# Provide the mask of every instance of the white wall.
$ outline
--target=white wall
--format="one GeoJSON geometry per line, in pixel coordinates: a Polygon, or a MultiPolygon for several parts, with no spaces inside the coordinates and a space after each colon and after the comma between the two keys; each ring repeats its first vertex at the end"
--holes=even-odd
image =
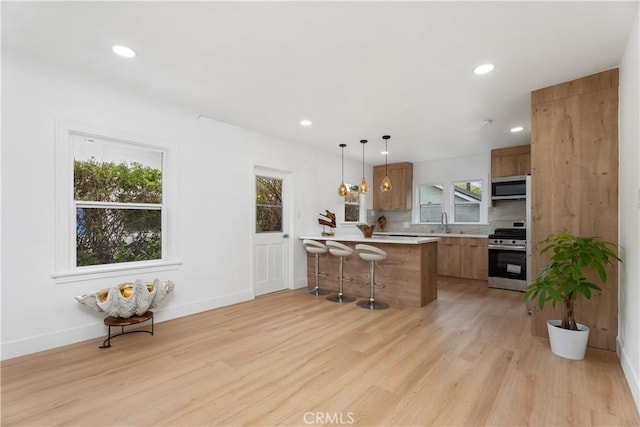
{"type": "MultiPolygon", "coordinates": [[[[158,322],[253,298],[252,277],[248,268],[251,251],[251,217],[254,166],[265,166],[289,172],[294,180],[292,237],[319,232],[318,213],[328,209],[342,215],[341,198],[337,195],[340,173],[340,153],[336,143],[335,153],[321,151],[198,116],[197,112],[104,85],[102,81],[93,81],[3,55],[2,62],[2,288],[1,303],[2,329],[1,346],[2,360],[104,335],[103,315],[89,311],[75,301],[74,296],[138,278],[169,280],[176,282],[176,291],[155,311],[158,322]],[[132,277],[122,277],[57,284],[51,275],[55,269],[55,122],[59,119],[71,120],[142,137],[147,140],[157,139],[170,148],[170,194],[173,198],[172,213],[177,216],[177,256],[183,264],[175,270],[132,277]],[[224,185],[213,185],[220,176],[224,185]]],[[[306,285],[305,253],[300,242],[293,237],[290,241],[294,261],[291,288],[306,285]]],[[[345,178],[360,182],[361,162],[345,160],[345,178]]]]}
{"type": "Polygon", "coordinates": [[[483,179],[488,182],[490,171],[490,153],[486,153],[441,160],[414,163],[414,183],[419,184],[443,183],[449,181],[471,179],[483,179]]]}
{"type": "Polygon", "coordinates": [[[620,127],[619,131],[620,153],[620,194],[619,222],[621,254],[624,260],[620,272],[618,351],[623,369],[638,408],[640,409],[640,326],[640,244],[640,176],[638,170],[640,163],[640,131],[639,127],[640,111],[640,90],[639,83],[640,69],[639,65],[640,59],[640,10],[636,15],[635,22],[627,43],[620,69],[620,127]]]}

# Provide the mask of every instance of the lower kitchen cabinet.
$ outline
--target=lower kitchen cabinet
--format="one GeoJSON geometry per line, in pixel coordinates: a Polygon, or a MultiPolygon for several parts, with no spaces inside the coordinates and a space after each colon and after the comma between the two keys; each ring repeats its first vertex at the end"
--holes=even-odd
{"type": "Polygon", "coordinates": [[[461,277],[479,280],[488,280],[488,243],[487,239],[479,238],[461,238],[460,250],[461,258],[461,277]]]}
{"type": "Polygon", "coordinates": [[[452,276],[459,277],[461,272],[460,259],[461,261],[459,238],[441,237],[438,243],[438,249],[437,270],[439,275],[452,276]]]}
{"type": "Polygon", "coordinates": [[[487,239],[481,238],[447,237],[442,237],[438,244],[438,274],[440,275],[456,277],[479,280],[487,280],[488,276],[488,256],[487,239]]]}

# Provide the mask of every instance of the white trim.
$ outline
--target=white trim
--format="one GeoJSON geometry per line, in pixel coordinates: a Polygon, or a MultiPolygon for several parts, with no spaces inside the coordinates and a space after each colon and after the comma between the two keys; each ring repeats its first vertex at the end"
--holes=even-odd
{"type": "Polygon", "coordinates": [[[81,130],[71,124],[56,120],[55,161],[54,169],[55,171],[55,220],[56,224],[55,231],[55,270],[65,270],[70,268],[72,255],[70,248],[72,239],[71,234],[74,231],[71,225],[75,220],[75,212],[70,207],[73,202],[73,173],[69,165],[73,163],[73,155],[71,135],[73,129],[81,130]]]}
{"type": "Polygon", "coordinates": [[[162,204],[142,203],[129,203],[111,202],[89,201],[76,201],[75,203],[76,207],[84,207],[91,208],[95,207],[100,208],[108,208],[127,209],[150,210],[160,210],[163,208],[162,204]]]}
{"type": "Polygon", "coordinates": [[[441,201],[440,205],[441,207],[441,212],[445,212],[445,185],[440,183],[424,183],[420,184],[414,184],[414,195],[413,199],[412,220],[411,224],[420,225],[431,225],[435,224],[439,225],[441,222],[420,222],[420,213],[421,203],[420,196],[420,187],[425,186],[431,186],[440,188],[442,193],[441,201]]]}
{"type": "MultiPolygon", "coordinates": [[[[101,319],[75,327],[64,329],[48,334],[33,335],[12,341],[1,343],[0,352],[3,361],[24,355],[46,350],[91,339],[104,338],[105,334],[105,328],[101,319]]],[[[213,309],[247,301],[255,299],[252,293],[248,289],[211,298],[203,299],[179,305],[168,305],[154,309],[154,320],[155,324],[161,323],[168,320],[179,318],[213,309]]],[[[173,293],[168,297],[173,299],[173,293]]]]}
{"type": "Polygon", "coordinates": [[[178,266],[182,265],[182,261],[145,261],[143,262],[136,262],[97,266],[98,267],[80,267],[75,270],[51,272],[51,277],[55,279],[57,283],[65,283],[104,278],[117,277],[123,275],[130,275],[133,273],[140,274],[144,274],[161,271],[176,270],[178,266]]]}
{"type": "Polygon", "coordinates": [[[255,263],[254,252],[256,237],[256,177],[260,176],[265,177],[280,179],[282,180],[282,199],[283,229],[281,233],[289,236],[286,240],[286,252],[285,256],[286,260],[285,283],[284,285],[286,289],[295,289],[294,278],[294,256],[293,243],[295,210],[294,193],[294,176],[293,172],[287,170],[279,169],[254,163],[250,165],[251,177],[250,183],[252,189],[247,193],[251,195],[249,201],[251,205],[249,210],[250,218],[250,288],[254,298],[256,294],[255,275],[255,263]]]}
{"type": "Polygon", "coordinates": [[[483,178],[477,179],[459,179],[447,181],[446,184],[442,184],[424,183],[414,184],[414,199],[412,213],[412,225],[429,225],[440,224],[440,222],[420,222],[420,186],[434,186],[438,187],[442,186],[442,211],[447,213],[447,217],[449,221],[449,225],[482,225],[488,223],[488,210],[487,180],[483,178]],[[455,222],[454,214],[455,196],[455,191],[454,187],[456,182],[475,182],[482,182],[482,194],[480,202],[480,214],[478,222],[455,222]]]}
{"type": "Polygon", "coordinates": [[[350,228],[354,229],[357,228],[358,225],[363,223],[367,221],[363,221],[359,223],[357,222],[342,222],[337,224],[340,225],[341,228],[350,228]]]}
{"type": "MultiPolygon", "coordinates": [[[[355,225],[367,222],[365,204],[366,200],[364,200],[365,194],[358,191],[358,203],[347,202],[346,197],[341,197],[342,201],[342,217],[343,221],[342,224],[350,224],[355,225]],[[346,205],[358,205],[358,221],[347,221],[345,213],[346,213],[346,205]]],[[[351,184],[345,183],[347,186],[347,191],[351,193],[350,187],[357,184],[351,184]]]]}
{"type": "Polygon", "coordinates": [[[635,369],[634,364],[630,359],[620,338],[620,336],[616,336],[616,342],[617,346],[616,351],[619,357],[619,361],[621,365],[624,375],[628,383],[636,407],[640,408],[640,383],[638,379],[638,375],[635,369]]]}
{"type": "MultiPolygon", "coordinates": [[[[164,271],[168,269],[175,269],[183,263],[177,260],[177,209],[170,209],[170,203],[176,203],[177,183],[172,183],[169,190],[169,181],[176,179],[170,173],[169,157],[174,155],[169,147],[169,142],[159,138],[142,137],[71,120],[55,120],[55,127],[55,244],[55,270],[51,275],[58,284],[107,277],[115,277],[124,273],[164,271]],[[149,261],[96,266],[76,267],[75,227],[76,203],[73,190],[73,168],[74,152],[73,139],[74,135],[108,140],[156,151],[162,153],[162,204],[121,203],[77,201],[77,206],[90,206],[113,207],[133,209],[162,209],[162,259],[149,261]],[[151,144],[150,140],[160,141],[165,145],[151,144]]],[[[173,157],[171,163],[178,162],[173,157]]]]}

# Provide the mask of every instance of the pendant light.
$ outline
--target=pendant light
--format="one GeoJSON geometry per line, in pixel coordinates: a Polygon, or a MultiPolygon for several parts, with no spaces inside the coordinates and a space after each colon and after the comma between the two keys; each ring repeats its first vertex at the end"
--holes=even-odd
{"type": "Polygon", "coordinates": [[[362,144],[363,150],[363,155],[362,153],[363,161],[363,177],[360,186],[360,193],[366,194],[368,191],[368,185],[365,179],[365,144],[369,141],[365,140],[361,140],[360,143],[362,144]]]}
{"type": "Polygon", "coordinates": [[[344,144],[339,144],[342,150],[342,171],[341,182],[338,190],[338,194],[343,197],[347,196],[348,192],[347,188],[344,182],[344,149],[347,145],[343,143],[344,144]]]}
{"type": "Polygon", "coordinates": [[[385,135],[381,138],[385,141],[385,176],[381,183],[380,190],[383,192],[388,192],[392,190],[392,185],[390,180],[388,176],[387,163],[387,158],[388,154],[387,143],[390,138],[390,136],[389,135],[385,135]]]}

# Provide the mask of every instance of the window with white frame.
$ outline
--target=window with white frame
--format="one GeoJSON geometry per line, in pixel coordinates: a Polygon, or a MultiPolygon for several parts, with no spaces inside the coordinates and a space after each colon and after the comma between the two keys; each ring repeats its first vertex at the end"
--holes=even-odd
{"type": "Polygon", "coordinates": [[[443,185],[437,184],[431,185],[419,185],[419,217],[418,221],[421,223],[439,223],[441,220],[441,215],[443,211],[443,185]]]}
{"type": "Polygon", "coordinates": [[[450,223],[465,224],[481,223],[486,220],[486,209],[483,199],[483,180],[478,179],[459,180],[442,184],[422,184],[417,186],[417,201],[414,206],[414,220],[419,223],[442,223],[442,213],[447,211],[450,223]]]}
{"type": "Polygon", "coordinates": [[[73,166],[73,208],[75,212],[75,267],[97,266],[163,259],[163,246],[165,231],[163,185],[164,150],[141,145],[77,134],[72,134],[73,166]]]}
{"type": "Polygon", "coordinates": [[[453,193],[453,222],[458,223],[477,223],[481,221],[482,184],[482,180],[467,180],[465,181],[458,181],[454,182],[452,187],[453,193]]]}
{"type": "Polygon", "coordinates": [[[358,185],[354,185],[346,183],[348,191],[347,195],[345,196],[344,215],[344,222],[349,222],[356,223],[360,221],[360,194],[358,185]]]}

